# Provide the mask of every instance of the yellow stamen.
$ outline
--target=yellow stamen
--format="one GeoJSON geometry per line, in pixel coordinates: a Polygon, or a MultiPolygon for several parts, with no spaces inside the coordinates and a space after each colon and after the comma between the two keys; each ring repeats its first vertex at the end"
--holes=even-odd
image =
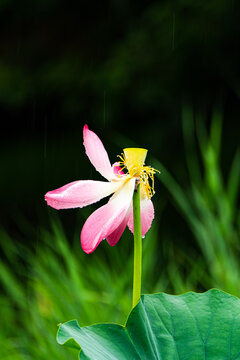
{"type": "Polygon", "coordinates": [[[158,171],[151,167],[143,165],[144,164],[148,150],[140,148],[125,148],[123,155],[119,156],[121,161],[119,163],[122,170],[126,168],[128,170],[128,174],[132,177],[136,177],[141,186],[141,192],[143,196],[147,196],[150,199],[154,194],[154,174],[158,171]],[[150,186],[149,179],[152,181],[150,186]]]}

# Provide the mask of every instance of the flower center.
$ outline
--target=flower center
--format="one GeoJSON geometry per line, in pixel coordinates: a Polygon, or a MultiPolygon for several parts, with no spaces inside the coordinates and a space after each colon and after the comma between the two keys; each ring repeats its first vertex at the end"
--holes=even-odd
{"type": "Polygon", "coordinates": [[[127,148],[123,149],[125,161],[125,165],[128,170],[129,174],[132,176],[137,177],[139,176],[138,173],[140,171],[144,164],[147,154],[147,152],[148,150],[140,148],[127,148]]]}
{"type": "Polygon", "coordinates": [[[154,194],[154,174],[158,171],[151,167],[144,165],[148,150],[140,148],[123,148],[123,155],[119,156],[121,161],[119,163],[122,170],[126,168],[128,173],[131,177],[136,177],[141,186],[141,191],[143,191],[145,196],[146,196],[150,199],[154,194]],[[150,178],[150,183],[149,181],[150,178]]]}

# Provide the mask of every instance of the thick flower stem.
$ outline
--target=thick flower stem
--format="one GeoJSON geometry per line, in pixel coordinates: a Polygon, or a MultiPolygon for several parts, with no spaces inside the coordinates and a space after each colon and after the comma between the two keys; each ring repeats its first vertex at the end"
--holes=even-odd
{"type": "Polygon", "coordinates": [[[139,302],[141,293],[141,284],[142,262],[142,244],[141,227],[141,223],[140,200],[140,187],[138,184],[137,188],[134,193],[133,200],[133,207],[134,229],[134,262],[133,285],[133,302],[132,300],[133,308],[139,302]]]}

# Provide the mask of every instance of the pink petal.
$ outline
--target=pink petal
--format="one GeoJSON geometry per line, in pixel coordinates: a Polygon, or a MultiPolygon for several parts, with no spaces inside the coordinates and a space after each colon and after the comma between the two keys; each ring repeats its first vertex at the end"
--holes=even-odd
{"type": "Polygon", "coordinates": [[[117,162],[112,165],[112,169],[115,176],[116,175],[117,177],[121,177],[125,175],[126,175],[123,171],[119,164],[119,162],[117,162]]]}
{"type": "Polygon", "coordinates": [[[45,199],[48,205],[56,209],[63,209],[80,207],[80,208],[96,202],[118,190],[118,188],[123,184],[119,181],[111,182],[106,182],[87,180],[79,181],[72,182],[55,190],[47,192],[45,196],[45,199]]]}
{"type": "MultiPolygon", "coordinates": [[[[142,236],[146,236],[145,235],[151,226],[152,222],[154,218],[154,209],[152,201],[146,197],[145,198],[141,198],[141,204],[140,202],[141,212],[141,224],[142,236]]],[[[134,233],[133,213],[132,209],[131,212],[130,217],[128,222],[128,226],[132,233],[134,233]]]]}
{"type": "Polygon", "coordinates": [[[101,141],[97,135],[93,132],[89,130],[87,125],[85,125],[83,131],[84,144],[86,152],[87,155],[89,159],[98,172],[104,177],[109,180],[111,180],[113,176],[113,174],[111,166],[108,155],[101,141]]]}
{"type": "Polygon", "coordinates": [[[81,242],[83,250],[87,253],[93,252],[100,242],[114,232],[120,225],[122,223],[131,204],[132,200],[133,193],[135,185],[135,179],[129,179],[120,189],[110,200],[107,204],[103,206],[98,209],[88,218],[83,227],[81,234],[81,242]]]}
{"type": "Polygon", "coordinates": [[[109,244],[109,245],[114,246],[118,242],[124,231],[127,225],[130,215],[131,206],[129,206],[129,208],[123,220],[119,226],[109,235],[108,235],[106,239],[109,244]]]}

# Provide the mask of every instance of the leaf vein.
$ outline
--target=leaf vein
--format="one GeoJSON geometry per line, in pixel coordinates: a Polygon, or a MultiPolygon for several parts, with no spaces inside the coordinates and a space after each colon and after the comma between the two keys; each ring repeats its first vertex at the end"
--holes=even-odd
{"type": "Polygon", "coordinates": [[[153,347],[152,349],[156,357],[156,359],[161,360],[161,355],[159,353],[158,349],[156,345],[156,336],[155,336],[150,323],[147,311],[146,310],[144,303],[142,301],[144,313],[146,317],[146,324],[148,329],[153,342],[153,347]]]}
{"type": "Polygon", "coordinates": [[[176,352],[178,356],[178,359],[180,360],[179,350],[177,344],[177,342],[175,338],[175,326],[173,321],[172,316],[167,309],[164,303],[162,301],[162,304],[169,316],[172,324],[173,332],[171,335],[172,336],[174,341],[172,342],[174,343],[176,352]]]}

